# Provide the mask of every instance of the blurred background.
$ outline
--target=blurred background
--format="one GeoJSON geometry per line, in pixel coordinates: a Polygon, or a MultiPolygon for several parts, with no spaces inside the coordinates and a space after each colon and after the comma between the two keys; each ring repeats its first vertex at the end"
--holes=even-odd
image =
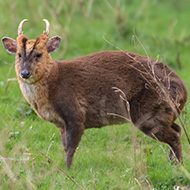
{"type": "MultiPolygon", "coordinates": [[[[190,0],[184,0],[79,0],[13,0],[0,0],[0,37],[10,37],[16,39],[19,22],[27,18],[28,22],[23,24],[23,32],[30,39],[36,39],[45,29],[45,23],[41,21],[45,18],[50,22],[50,37],[59,35],[62,39],[61,45],[57,52],[51,54],[53,58],[57,60],[70,59],[96,52],[107,50],[125,50],[138,53],[166,63],[181,77],[190,93],[190,61],[189,57],[190,47],[190,0]]],[[[44,151],[60,165],[64,168],[64,156],[60,141],[59,132],[52,124],[43,121],[36,116],[22,96],[17,82],[14,67],[14,55],[8,54],[0,42],[0,157],[0,175],[4,176],[0,180],[0,185],[5,184],[2,189],[13,189],[17,186],[21,189],[63,189],[76,189],[75,185],[71,182],[44,158],[39,156],[39,152],[34,149],[33,145],[44,151]],[[2,158],[23,158],[25,154],[30,157],[24,165],[22,161],[11,161],[2,158]]],[[[182,131],[182,141],[184,152],[185,172],[169,164],[158,143],[148,139],[138,132],[135,138],[144,137],[137,141],[144,145],[137,146],[132,143],[131,130],[125,126],[98,130],[94,129],[86,132],[75,158],[74,168],[68,172],[87,189],[140,189],[171,189],[175,188],[189,189],[190,180],[189,145],[182,131]],[[135,147],[137,159],[126,157],[134,152],[135,147]],[[105,143],[107,139],[110,146],[105,143]],[[140,172],[136,175],[136,169],[140,172]],[[101,163],[96,160],[100,159],[101,163]],[[119,139],[115,136],[119,135],[119,139]]],[[[189,100],[182,114],[182,119],[186,128],[190,123],[190,105],[189,100]]]]}
{"type": "MultiPolygon", "coordinates": [[[[106,40],[113,44],[121,49],[132,51],[136,51],[137,53],[146,54],[143,48],[136,39],[136,35],[144,46],[149,56],[155,58],[159,55],[160,59],[165,59],[166,63],[175,67],[179,66],[176,61],[176,57],[180,56],[181,66],[187,64],[187,60],[181,61],[188,53],[188,49],[190,45],[190,24],[188,21],[190,14],[189,8],[190,4],[189,0],[184,0],[180,1],[174,0],[170,1],[160,0],[95,0],[57,0],[53,1],[47,0],[43,0],[21,1],[17,0],[13,1],[7,0],[6,1],[0,0],[0,20],[1,28],[0,35],[16,38],[18,25],[22,19],[28,18],[29,22],[24,24],[23,29],[26,36],[36,39],[38,35],[42,33],[45,29],[45,25],[42,21],[43,18],[48,19],[51,25],[50,36],[58,35],[62,37],[62,41],[60,50],[52,56],[58,59],[68,59],[94,52],[117,48],[109,44],[106,40]]],[[[1,46],[1,61],[6,55],[2,49],[2,43],[1,46]]],[[[14,59],[13,57],[8,59],[14,59]]]]}

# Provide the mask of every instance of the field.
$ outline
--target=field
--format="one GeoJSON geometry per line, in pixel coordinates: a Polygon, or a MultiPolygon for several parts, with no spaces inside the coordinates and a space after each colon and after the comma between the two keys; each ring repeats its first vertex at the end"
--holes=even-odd
{"type": "MultiPolygon", "coordinates": [[[[65,169],[65,155],[61,144],[59,130],[52,124],[44,121],[37,116],[24,99],[19,88],[14,68],[14,55],[8,54],[1,43],[0,48],[0,190],[20,189],[38,189],[43,190],[56,189],[73,190],[77,189],[102,190],[106,189],[113,190],[190,190],[190,146],[183,130],[181,139],[183,148],[184,166],[179,166],[167,161],[169,147],[150,138],[145,135],[130,124],[104,127],[100,129],[92,129],[86,130],[75,155],[73,167],[69,169],[65,169]]],[[[105,50],[126,50],[154,58],[163,61],[173,69],[183,80],[190,94],[190,63],[189,59],[190,43],[190,0],[177,1],[161,0],[109,0],[58,0],[6,1],[0,0],[0,38],[7,36],[16,39],[18,26],[21,20],[26,18],[30,21],[23,25],[24,34],[30,39],[34,39],[45,30],[45,25],[42,21],[45,17],[50,23],[50,37],[58,35],[62,37],[61,48],[51,56],[56,60],[71,59],[84,55],[105,50]]],[[[190,98],[181,114],[181,119],[189,135],[190,133],[190,98]]]]}

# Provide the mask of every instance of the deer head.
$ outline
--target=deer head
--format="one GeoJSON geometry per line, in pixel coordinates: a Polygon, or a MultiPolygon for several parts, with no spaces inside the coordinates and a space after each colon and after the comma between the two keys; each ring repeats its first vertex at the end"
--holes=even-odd
{"type": "Polygon", "coordinates": [[[59,47],[61,39],[59,36],[51,37],[53,38],[48,39],[50,25],[48,21],[45,19],[42,20],[46,23],[46,31],[42,34],[35,40],[30,40],[23,34],[22,29],[23,23],[24,23],[29,20],[25,19],[20,22],[18,29],[18,35],[17,40],[7,37],[2,38],[2,41],[5,48],[8,52],[12,54],[16,54],[15,65],[18,79],[22,80],[27,83],[31,84],[36,82],[41,79],[45,70],[46,70],[47,64],[50,64],[52,60],[49,54],[56,51],[59,47]]]}

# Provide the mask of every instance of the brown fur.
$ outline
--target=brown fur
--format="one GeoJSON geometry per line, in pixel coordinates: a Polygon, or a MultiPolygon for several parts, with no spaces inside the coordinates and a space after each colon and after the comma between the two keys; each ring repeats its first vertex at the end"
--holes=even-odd
{"type": "MultiPolygon", "coordinates": [[[[179,126],[173,122],[178,117],[168,101],[168,97],[173,101],[178,114],[180,113],[186,102],[187,98],[187,91],[181,79],[168,67],[164,64],[143,56],[125,51],[108,51],[90,54],[73,60],[57,61],[52,60],[49,54],[54,48],[48,40],[47,36],[42,34],[35,40],[29,40],[23,35],[18,36],[17,41],[17,47],[15,67],[19,84],[23,95],[40,117],[55,124],[60,129],[62,142],[66,155],[66,167],[72,166],[73,156],[85,129],[94,127],[98,128],[110,124],[121,123],[126,121],[109,113],[121,115],[127,118],[131,118],[133,123],[143,132],[153,138],[155,138],[170,145],[179,161],[182,161],[182,151],[180,138],[181,130],[179,126]],[[128,112],[125,101],[120,98],[120,93],[114,92],[113,87],[121,89],[125,95],[130,105],[130,113],[128,112]],[[27,79],[23,79],[20,75],[23,69],[28,69],[31,73],[31,77],[27,79]],[[43,54],[41,58],[36,57],[37,52],[43,54]],[[23,55],[19,58],[18,53],[23,55]]],[[[7,49],[7,38],[3,40],[5,48],[7,49]]],[[[9,51],[14,53],[13,48],[11,43],[9,51]]],[[[170,159],[174,156],[170,151],[170,159]]]]}

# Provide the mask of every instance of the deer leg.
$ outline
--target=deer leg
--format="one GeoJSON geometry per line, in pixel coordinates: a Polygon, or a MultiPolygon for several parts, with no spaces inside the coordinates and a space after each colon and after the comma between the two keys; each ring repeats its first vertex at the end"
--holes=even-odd
{"type": "MultiPolygon", "coordinates": [[[[169,157],[170,159],[174,159],[177,158],[177,163],[183,162],[182,149],[180,136],[180,132],[177,131],[171,127],[169,127],[165,129],[164,132],[165,133],[164,136],[160,136],[160,135],[159,131],[157,134],[154,135],[162,142],[164,142],[168,144],[168,146],[169,144],[171,149],[170,152],[169,157]]],[[[174,124],[171,125],[174,126],[174,124]]]]}
{"type": "Polygon", "coordinates": [[[77,148],[83,134],[84,129],[82,125],[81,126],[75,125],[74,127],[70,126],[67,127],[66,134],[66,146],[67,144],[66,153],[66,167],[68,168],[72,165],[73,159],[74,154],[77,148]]]}
{"type": "Polygon", "coordinates": [[[66,145],[66,135],[65,128],[60,128],[59,127],[61,136],[61,140],[63,147],[63,149],[65,150],[65,154],[67,152],[66,145]]]}
{"type": "Polygon", "coordinates": [[[160,141],[161,142],[167,143],[171,148],[169,156],[170,159],[177,158],[177,163],[182,162],[183,162],[182,149],[180,136],[181,134],[181,130],[179,126],[177,124],[173,123],[169,125],[167,125],[167,122],[163,122],[168,120],[161,120],[156,117],[154,117],[150,119],[146,121],[145,121],[140,125],[138,127],[140,130],[149,136],[160,141]]]}
{"type": "Polygon", "coordinates": [[[175,145],[170,145],[172,149],[170,149],[169,158],[171,160],[175,160],[176,156],[177,157],[179,162],[181,161],[181,163],[183,159],[182,156],[182,149],[180,137],[181,135],[181,130],[180,126],[174,123],[173,123],[171,127],[175,132],[178,140],[176,141],[178,141],[176,145],[174,144],[175,145]]]}

